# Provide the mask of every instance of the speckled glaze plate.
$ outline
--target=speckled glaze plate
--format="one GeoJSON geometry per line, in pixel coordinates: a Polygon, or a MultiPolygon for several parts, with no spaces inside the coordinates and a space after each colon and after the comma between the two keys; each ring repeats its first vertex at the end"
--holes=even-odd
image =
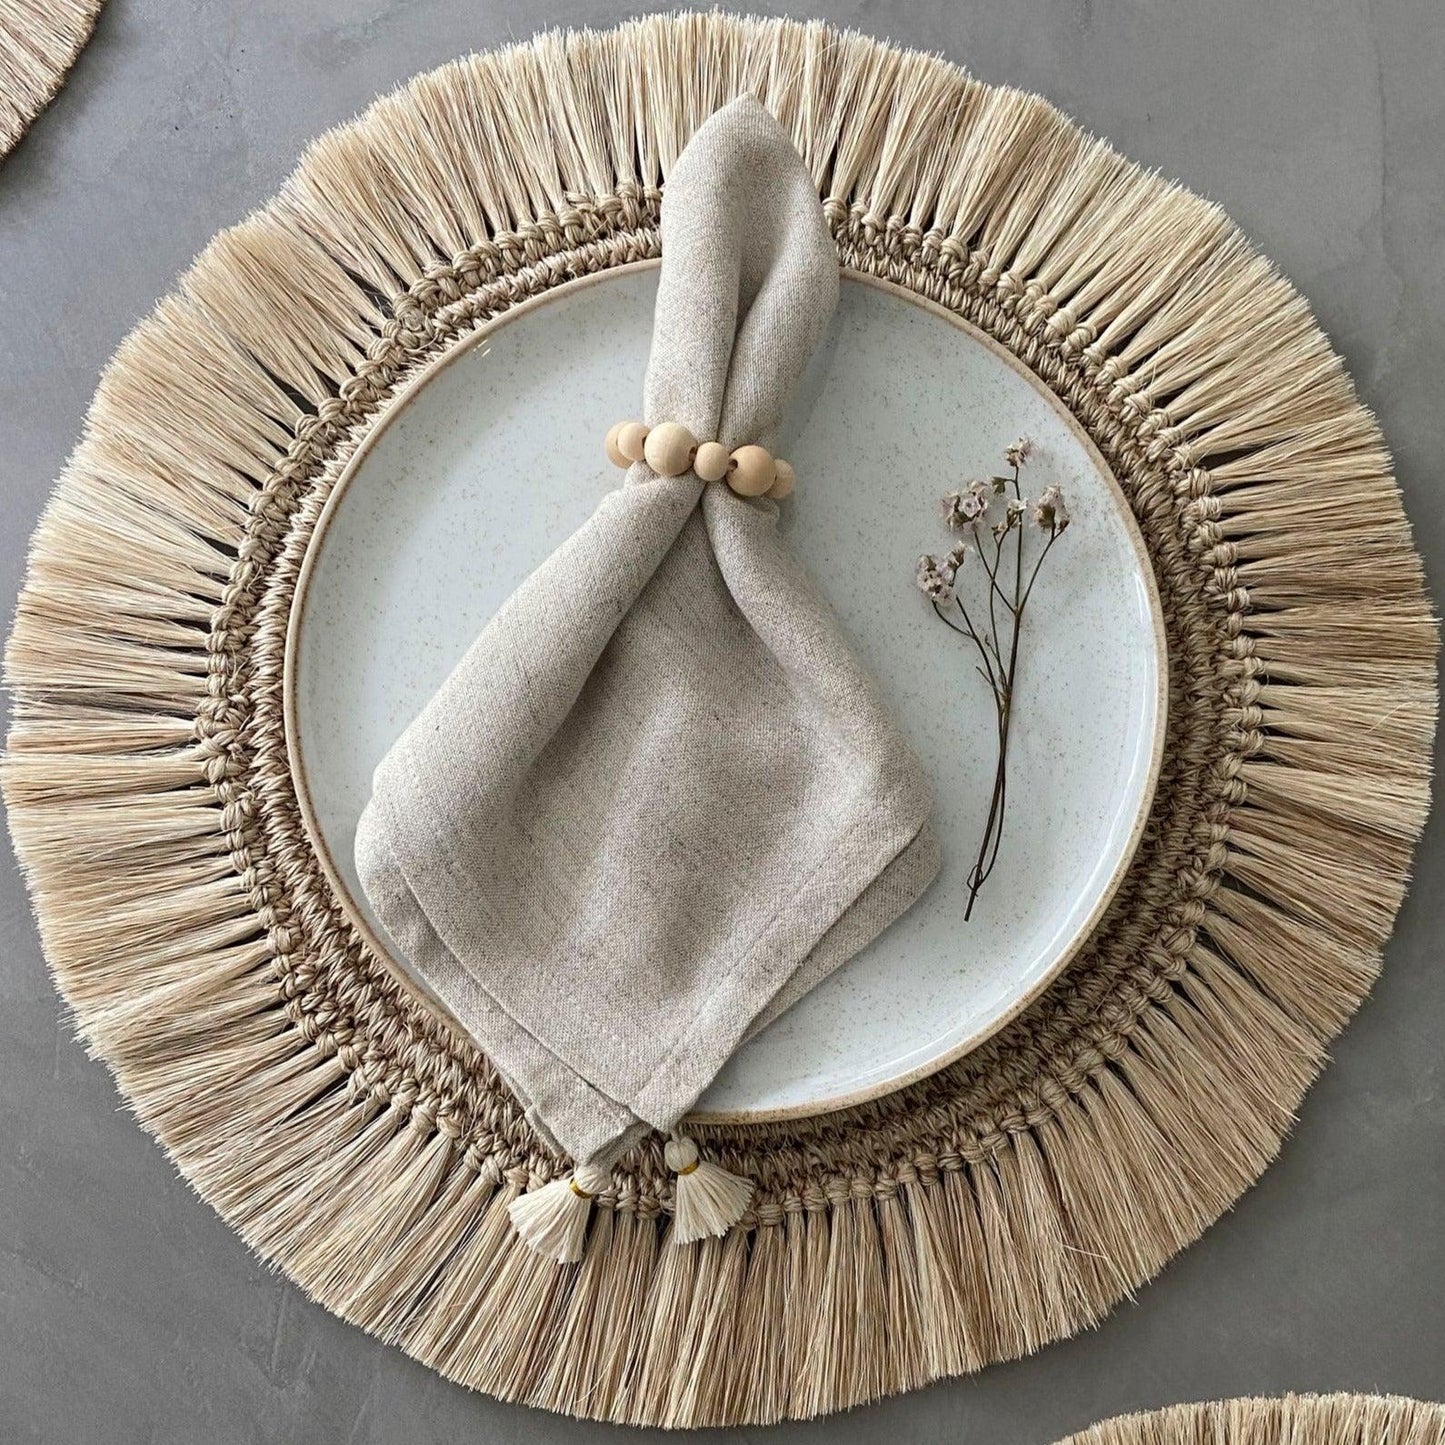
{"type": "MultiPolygon", "coordinates": [[[[1152,799],[1162,749],[1167,661],[1160,606],[1141,536],[1109,468],[1067,412],[1018,362],[954,316],[884,283],[848,276],[833,324],[798,392],[781,447],[800,477],[781,524],[888,694],[934,783],[944,866],[928,893],[888,931],[738,1053],[697,1106],[699,1117],[760,1120],[839,1108],[898,1088],[958,1058],[1016,1015],[1060,972],[1100,918],[1135,848],[1152,799]],[[1004,840],[998,866],[966,923],[967,880],[988,807],[994,764],[992,699],[960,641],[932,617],[912,581],[918,554],[946,548],[937,498],[971,477],[999,471],[1004,447],[1021,434],[1035,442],[1025,489],[1062,485],[1075,522],[1050,558],[1026,618],[1004,840]]],[[[377,762],[517,584],[580,524],[619,477],[603,456],[600,437],[614,420],[638,413],[655,297],[656,266],[643,264],[563,286],[509,313],[456,348],[400,395],[340,477],[319,523],[296,594],[285,670],[289,743],[304,814],[342,903],[379,952],[405,973],[406,965],[368,910],[353,869],[353,832],[377,762]]]]}

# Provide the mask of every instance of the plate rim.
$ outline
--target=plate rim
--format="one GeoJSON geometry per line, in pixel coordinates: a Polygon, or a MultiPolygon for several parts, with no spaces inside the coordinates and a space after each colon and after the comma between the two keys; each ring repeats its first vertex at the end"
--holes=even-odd
{"type": "MultiPolygon", "coordinates": [[[[704,1125],[751,1125],[822,1116],[888,1096],[936,1074],[974,1050],[1012,1023],[1056,981],[1085,945],[1116,894],[1137,851],[1156,796],[1168,726],[1169,652],[1162,603],[1151,559],[1135,515],[1112,468],[1073,412],[1020,358],[950,308],[903,285],[840,264],[840,277],[891,295],[941,319],[989,351],[1041,394],[1080,444],[1111,492],[1144,580],[1155,658],[1154,723],[1149,766],[1133,821],[1120,856],[1089,913],[1039,978],[985,1025],[931,1059],[888,1079],[818,1101],[754,1109],[690,1110],[682,1122],[704,1125]]],[[[288,766],[303,826],[337,906],[387,972],[434,1018],[478,1047],[468,1031],[439,998],[423,986],[397,958],[358,905],[337,866],[317,818],[309,784],[299,726],[296,678],[310,585],[332,521],[354,477],[414,394],[460,358],[484,346],[491,335],[537,309],[605,281],[661,267],[660,258],[646,258],[572,278],[511,306],[465,334],[408,376],[377,414],[339,472],[315,521],[296,579],[287,616],[282,669],[282,708],[288,766]]]]}

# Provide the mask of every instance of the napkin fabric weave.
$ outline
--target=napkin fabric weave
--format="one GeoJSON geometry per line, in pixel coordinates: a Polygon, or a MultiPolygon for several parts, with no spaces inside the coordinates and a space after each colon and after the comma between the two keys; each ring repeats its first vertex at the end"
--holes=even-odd
{"type": "MultiPolygon", "coordinates": [[[[778,505],[687,474],[663,479],[638,462],[593,516],[516,590],[379,766],[355,842],[359,875],[374,910],[415,971],[477,1040],[549,1142],[578,1161],[609,1163],[646,1132],[675,1126],[738,1046],[876,936],[925,889],[939,866],[927,780],[837,623],[778,532],[778,505]]],[[[717,113],[697,131],[669,177],[662,208],[662,260],[644,420],[683,422],[698,439],[774,447],[785,405],[837,303],[838,261],[811,177],[783,130],[758,102],[743,98],[717,113]]],[[[827,474],[803,477],[799,485],[827,488],[827,474]]]]}

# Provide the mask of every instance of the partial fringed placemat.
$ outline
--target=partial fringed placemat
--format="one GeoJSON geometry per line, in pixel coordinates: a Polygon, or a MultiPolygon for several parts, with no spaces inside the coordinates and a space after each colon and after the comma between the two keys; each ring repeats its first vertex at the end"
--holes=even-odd
{"type": "Polygon", "coordinates": [[[1445,1407],[1404,1398],[1344,1393],[1340,1394],[1238,1399],[1224,1402],[1180,1405],[1158,1411],[1114,1418],[1068,1438],[1059,1445],[1445,1445],[1445,1407]]]}
{"type": "Polygon", "coordinates": [[[0,159],[19,143],[32,123],[53,98],[93,30],[104,0],[0,0],[0,159]]]}
{"type": "Polygon", "coordinates": [[[607,33],[555,34],[426,74],[314,144],[276,201],[217,239],[117,353],[36,537],[7,662],[17,701],[3,783],[50,963],[83,1033],[197,1191],[313,1296],[458,1381],[506,1398],[608,1420],[689,1425],[812,1416],[1026,1353],[1095,1322],[1226,1210],[1273,1158],[1326,1047],[1371,986],[1425,814],[1436,707],[1434,622],[1383,442],[1305,304],[1213,205],[1133,165],[1034,96],[979,84],[948,63],[824,26],[712,16],[652,17],[607,33]],[[844,265],[948,306],[1019,357],[1071,409],[1120,478],[1149,545],[1166,615],[1170,654],[1169,736],[1151,825],[1106,920],[1061,980],[1012,1026],[941,1074],[886,1099],[814,1119],[696,1129],[710,1156],[759,1183],[755,1208],[727,1238],[678,1249],[665,1240],[672,1188],[658,1142],[629,1155],[597,1211],[583,1262],[560,1269],[516,1244],[505,1211],[518,1192],[566,1167],[543,1150],[490,1066],[367,950],[333,897],[303,824],[288,763],[281,690],[287,617],[315,523],[336,476],[413,374],[508,308],[575,277],[657,255],[660,185],[700,120],[740,92],[756,93],[789,128],[817,181],[844,265]]]}

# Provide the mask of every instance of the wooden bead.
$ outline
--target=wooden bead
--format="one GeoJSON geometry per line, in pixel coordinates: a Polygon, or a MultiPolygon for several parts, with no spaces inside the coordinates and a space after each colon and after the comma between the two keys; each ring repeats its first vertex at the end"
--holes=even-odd
{"type": "Polygon", "coordinates": [[[644,449],[649,430],[642,422],[630,421],[622,424],[618,430],[616,440],[617,449],[628,463],[644,460],[644,449]]]}
{"type": "Polygon", "coordinates": [[[693,469],[700,479],[707,482],[719,481],[726,476],[731,465],[731,457],[727,449],[716,441],[707,441],[698,446],[693,462],[693,469]]]}
{"type": "Polygon", "coordinates": [[[784,460],[778,458],[775,462],[775,480],[766,495],[771,499],[780,500],[791,494],[794,489],[796,481],[796,474],[791,464],[784,460]]]}
{"type": "Polygon", "coordinates": [[[615,466],[625,469],[630,465],[629,459],[620,449],[618,445],[619,436],[623,428],[628,423],[620,422],[613,425],[607,433],[604,442],[605,451],[609,459],[615,466]]]}
{"type": "Polygon", "coordinates": [[[731,455],[732,466],[728,475],[728,485],[738,494],[747,497],[763,496],[772,486],[776,475],[776,466],[772,456],[765,448],[755,445],[746,445],[733,451],[731,455]]]}
{"type": "Polygon", "coordinates": [[[650,430],[645,438],[644,455],[648,466],[661,477],[678,477],[690,468],[697,445],[696,439],[686,427],[676,422],[661,422],[650,430]]]}

